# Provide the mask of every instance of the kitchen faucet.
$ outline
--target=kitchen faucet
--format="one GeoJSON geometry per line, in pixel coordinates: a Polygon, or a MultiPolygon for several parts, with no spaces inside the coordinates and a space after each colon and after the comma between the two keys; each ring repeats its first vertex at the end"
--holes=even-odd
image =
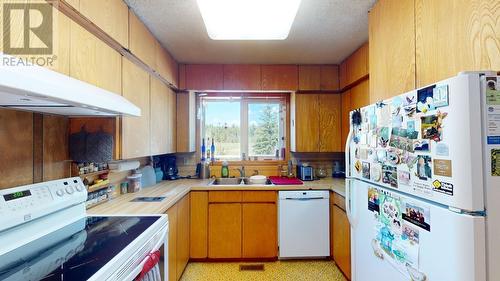
{"type": "Polygon", "coordinates": [[[240,167],[242,168],[236,168],[236,170],[238,170],[240,174],[240,177],[243,178],[245,177],[245,167],[243,166],[240,167]]]}

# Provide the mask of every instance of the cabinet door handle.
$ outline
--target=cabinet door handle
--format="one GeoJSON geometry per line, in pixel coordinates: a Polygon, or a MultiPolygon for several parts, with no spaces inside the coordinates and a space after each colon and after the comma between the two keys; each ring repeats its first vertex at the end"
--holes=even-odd
{"type": "Polygon", "coordinates": [[[285,200],[301,201],[306,201],[315,200],[326,199],[323,197],[313,197],[309,198],[285,198],[285,200]]]}

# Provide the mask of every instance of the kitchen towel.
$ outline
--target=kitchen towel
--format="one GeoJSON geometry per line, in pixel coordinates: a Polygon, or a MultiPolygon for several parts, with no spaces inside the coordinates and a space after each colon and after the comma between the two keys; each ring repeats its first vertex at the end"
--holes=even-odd
{"type": "Polygon", "coordinates": [[[276,185],[302,185],[303,183],[300,179],[296,178],[292,178],[275,176],[272,176],[268,177],[271,182],[276,185]]]}

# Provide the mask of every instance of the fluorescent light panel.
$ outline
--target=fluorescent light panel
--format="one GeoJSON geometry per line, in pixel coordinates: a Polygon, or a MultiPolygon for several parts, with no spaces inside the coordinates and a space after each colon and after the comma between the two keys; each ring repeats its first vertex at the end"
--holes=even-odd
{"type": "Polygon", "coordinates": [[[209,37],[214,40],[283,40],[287,38],[298,9],[300,5],[301,0],[197,0],[198,5],[208,33],[209,37]]]}

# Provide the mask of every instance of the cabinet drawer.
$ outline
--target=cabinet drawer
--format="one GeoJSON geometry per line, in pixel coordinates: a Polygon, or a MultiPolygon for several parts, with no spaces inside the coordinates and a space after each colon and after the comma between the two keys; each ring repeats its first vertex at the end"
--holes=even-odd
{"type": "Polygon", "coordinates": [[[209,196],[208,198],[210,203],[223,202],[241,202],[242,200],[242,192],[240,191],[211,191],[209,192],[209,196]]]}
{"type": "Polygon", "coordinates": [[[333,193],[333,204],[337,206],[343,210],[345,211],[345,198],[338,194],[334,192],[333,193]]]}
{"type": "Polygon", "coordinates": [[[275,191],[244,191],[242,197],[242,201],[245,202],[258,202],[271,203],[275,203],[276,201],[277,195],[275,191]]]}

